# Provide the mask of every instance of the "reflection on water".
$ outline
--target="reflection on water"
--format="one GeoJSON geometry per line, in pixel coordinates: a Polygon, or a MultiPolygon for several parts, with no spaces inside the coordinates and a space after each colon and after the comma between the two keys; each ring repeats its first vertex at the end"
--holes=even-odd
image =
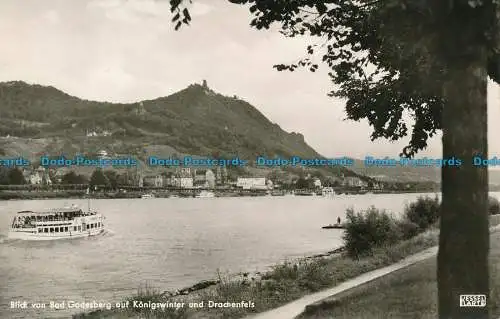
{"type": "MultiPolygon", "coordinates": [[[[151,199],[95,200],[91,206],[106,215],[108,232],[101,236],[80,239],[32,242],[9,240],[5,238],[14,213],[19,210],[61,207],[69,200],[23,201],[0,201],[0,318],[22,318],[67,316],[75,311],[23,310],[9,310],[10,302],[15,300],[47,303],[51,301],[73,300],[79,302],[86,301],[117,302],[136,292],[140,285],[148,284],[163,290],[178,289],[215,276],[217,269],[233,272],[263,270],[268,266],[284,259],[297,257],[328,251],[341,246],[342,231],[336,230],[322,230],[320,226],[336,222],[337,217],[344,218],[346,208],[364,209],[372,205],[399,213],[405,205],[416,198],[419,194],[396,194],[392,195],[355,195],[332,198],[310,197],[213,198],[199,199],[151,199]]],[[[86,200],[74,200],[76,204],[86,207],[86,200]]]]}

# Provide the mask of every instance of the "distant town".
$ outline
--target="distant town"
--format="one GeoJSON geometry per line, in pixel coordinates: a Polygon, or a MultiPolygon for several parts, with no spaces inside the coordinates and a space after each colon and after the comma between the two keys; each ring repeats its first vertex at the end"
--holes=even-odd
{"type": "MultiPolygon", "coordinates": [[[[365,176],[326,175],[314,170],[305,170],[300,174],[292,174],[278,170],[269,170],[264,174],[252,176],[225,167],[205,168],[177,167],[172,170],[152,173],[137,169],[113,169],[91,168],[87,175],[67,167],[22,166],[9,168],[3,167],[0,173],[0,199],[26,198],[79,197],[91,194],[93,197],[120,198],[139,197],[143,194],[151,193],[158,197],[167,197],[174,195],[189,197],[203,190],[212,190],[219,196],[271,195],[278,196],[290,193],[297,195],[357,194],[372,193],[413,192],[430,192],[439,190],[439,185],[431,182],[398,183],[394,182],[384,182],[365,176]]],[[[101,151],[97,154],[101,158],[107,158],[107,152],[101,151]]]]}

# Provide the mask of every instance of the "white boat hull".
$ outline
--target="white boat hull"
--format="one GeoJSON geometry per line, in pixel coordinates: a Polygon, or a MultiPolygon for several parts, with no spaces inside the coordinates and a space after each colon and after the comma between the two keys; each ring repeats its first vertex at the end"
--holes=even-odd
{"type": "Polygon", "coordinates": [[[210,192],[202,191],[200,194],[196,195],[196,198],[214,198],[215,196],[216,195],[212,192],[210,192]]]}
{"type": "Polygon", "coordinates": [[[36,241],[53,240],[67,239],[76,238],[81,238],[93,236],[101,234],[105,232],[104,228],[99,229],[92,229],[84,231],[78,232],[48,233],[32,233],[21,231],[10,231],[7,237],[11,239],[30,240],[36,241]]]}

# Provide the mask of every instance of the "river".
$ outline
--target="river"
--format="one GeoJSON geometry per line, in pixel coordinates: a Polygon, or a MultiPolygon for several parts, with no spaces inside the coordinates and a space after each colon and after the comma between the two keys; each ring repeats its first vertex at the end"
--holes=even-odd
{"type": "Polygon", "coordinates": [[[408,203],[416,199],[420,194],[383,194],[379,195],[341,195],[333,198],[313,197],[271,197],[136,199],[93,200],[90,205],[105,215],[108,230],[105,235],[82,239],[51,241],[30,242],[6,239],[8,229],[15,211],[59,207],[69,204],[76,204],[87,209],[87,200],[52,200],[0,201],[0,318],[49,318],[66,317],[78,311],[62,310],[11,309],[10,301],[26,301],[30,304],[56,302],[72,300],[77,301],[117,302],[135,293],[140,286],[148,285],[162,291],[183,288],[205,279],[213,279],[218,269],[225,273],[264,270],[271,265],[284,260],[329,251],[342,245],[342,230],[322,230],[321,226],[336,222],[337,217],[344,219],[346,208],[365,209],[372,205],[399,214],[408,203]]]}

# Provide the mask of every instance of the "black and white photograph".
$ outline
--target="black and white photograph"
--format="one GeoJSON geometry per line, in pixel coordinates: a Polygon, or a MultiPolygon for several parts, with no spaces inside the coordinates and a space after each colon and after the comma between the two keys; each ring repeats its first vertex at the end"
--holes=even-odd
{"type": "Polygon", "coordinates": [[[500,0],[42,0],[1,0],[0,5],[0,253],[0,318],[141,319],[375,319],[400,318],[487,319],[500,318],[500,35],[500,0]]]}

